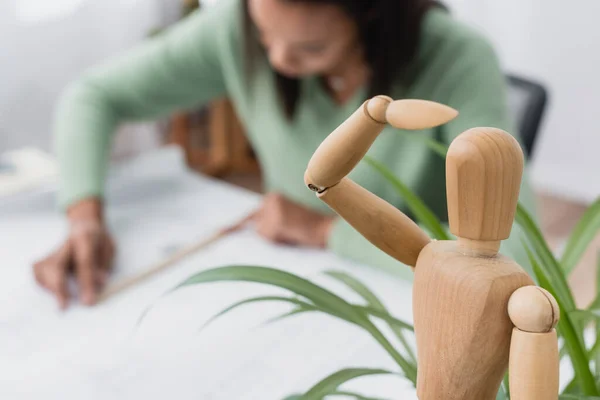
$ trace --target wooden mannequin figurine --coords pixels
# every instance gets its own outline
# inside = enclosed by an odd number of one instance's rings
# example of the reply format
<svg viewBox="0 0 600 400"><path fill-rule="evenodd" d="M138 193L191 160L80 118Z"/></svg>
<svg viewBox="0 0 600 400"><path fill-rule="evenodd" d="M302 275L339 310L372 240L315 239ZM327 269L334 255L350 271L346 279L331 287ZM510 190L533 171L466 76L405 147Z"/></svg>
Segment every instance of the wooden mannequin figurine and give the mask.
<svg viewBox="0 0 600 400"><path fill-rule="evenodd" d="M523 168L523 155L518 142L509 134L496 128L475 128L462 133L452 142L447 155L446 172L449 223L451 232L459 239L455 241L433 241L411 220L396 208L345 177L362 158L387 123L401 129L423 129L438 126L456 117L457 111L440 104L419 100L393 100L385 96L377 96L367 101L323 142L311 159L305 175L305 183L327 204L377 247L403 263L414 268L413 310L418 359L417 393L420 400L494 400L510 360L509 382L512 400L556 400L558 396L558 348L555 328L560 311L552 295L536 286L520 266L498 252L501 241L509 237L517 204Z"/></svg>

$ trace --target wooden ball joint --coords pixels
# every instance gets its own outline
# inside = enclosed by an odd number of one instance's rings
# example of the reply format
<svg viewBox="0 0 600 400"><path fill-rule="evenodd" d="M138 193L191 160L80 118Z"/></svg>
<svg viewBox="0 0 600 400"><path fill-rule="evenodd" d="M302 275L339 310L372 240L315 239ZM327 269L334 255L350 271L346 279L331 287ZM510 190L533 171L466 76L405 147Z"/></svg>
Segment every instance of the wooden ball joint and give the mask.
<svg viewBox="0 0 600 400"><path fill-rule="evenodd" d="M508 305L508 313L510 318L516 329L526 332L535 333L547 333L552 331L558 322L560 315L560 311L557 302L549 292L542 288L534 286L526 286L515 291L510 298Z"/></svg>
<svg viewBox="0 0 600 400"><path fill-rule="evenodd" d="M514 325L510 349L509 380L511 395L511 399L525 399L556 400L559 392L559 352L555 327L559 319L559 308L553 296L544 289L534 286L527 286L516 290L510 298L508 306L508 313Z"/></svg>
<svg viewBox="0 0 600 400"><path fill-rule="evenodd" d="M459 239L455 241L432 241L416 224L400 211L346 177L363 157L387 123L401 129L425 129L443 124L457 116L456 111L444 105L422 100L393 100L385 96L378 96L367 101L324 141L311 158L305 174L305 184L372 243L394 258L414 268L413 309L418 358L417 392L420 400L494 400L510 359L511 400L535 400L556 399L558 391L558 355L555 326L559 314L557 304L549 293L537 287L519 265L498 253L501 241L509 237L518 199L523 167L523 155L518 142L509 134L496 128L475 128L462 133L452 143L447 154L446 175L450 230Z"/></svg>

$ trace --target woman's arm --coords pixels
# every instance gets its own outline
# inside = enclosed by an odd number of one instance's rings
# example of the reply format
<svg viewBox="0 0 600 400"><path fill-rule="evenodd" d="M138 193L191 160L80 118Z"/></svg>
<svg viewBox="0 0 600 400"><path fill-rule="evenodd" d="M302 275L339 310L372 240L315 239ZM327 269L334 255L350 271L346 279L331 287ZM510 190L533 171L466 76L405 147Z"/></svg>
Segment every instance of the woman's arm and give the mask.
<svg viewBox="0 0 600 400"><path fill-rule="evenodd" d="M228 0L222 4L190 16L166 32L117 58L90 70L82 77L70 85L61 98L57 111L55 123L56 146L60 167L61 184L59 200L61 206L65 208L82 199L102 196L112 134L121 122L152 119L167 115L175 110L196 106L225 93L225 85L220 58L220 46L226 45L228 25L235 24L233 1Z"/></svg>
<svg viewBox="0 0 600 400"><path fill-rule="evenodd" d="M57 112L55 125L56 143L60 168L61 186L59 194L60 205L68 210L69 234L60 248L34 265L35 278L40 284L54 294L63 309L69 303L68 276L72 268L77 278L81 303L91 305L96 302L98 292L105 283L112 265L114 246L104 221L102 196L110 144L113 132L120 122L155 118L179 109L197 105L225 92L225 81L222 71L221 52L230 42L230 29L235 27L236 10L232 7L239 0L225 0L218 7L191 16L164 34L105 64L92 69L71 85L62 97Z"/></svg>

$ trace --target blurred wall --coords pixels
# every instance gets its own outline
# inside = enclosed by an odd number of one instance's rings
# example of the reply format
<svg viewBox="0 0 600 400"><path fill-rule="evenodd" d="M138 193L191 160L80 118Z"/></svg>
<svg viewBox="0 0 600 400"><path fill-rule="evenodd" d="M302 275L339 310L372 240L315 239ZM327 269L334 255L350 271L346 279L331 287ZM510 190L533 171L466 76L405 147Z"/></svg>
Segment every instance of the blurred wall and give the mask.
<svg viewBox="0 0 600 400"><path fill-rule="evenodd" d="M550 91L550 103L534 156L533 167L534 182L539 189L581 201L590 201L600 194L600 179L595 178L600 169L600 158L596 154L600 141L596 120L597 109L600 104L600 27L596 24L600 10L600 0L577 0L570 2L556 0L445 0L456 16L476 26L488 35L496 45L506 70L542 81ZM49 148L52 110L57 96L66 83L88 66L133 45L155 27L175 17L179 0L0 0L0 151L27 144ZM152 141L152 127L136 127L133 141L142 147L145 140ZM219 0L204 0L207 4Z"/></svg>
<svg viewBox="0 0 600 400"><path fill-rule="evenodd" d="M444 0L451 8L455 15L475 25L489 36L496 45L507 70L543 82L550 91L550 103L534 156L533 165L533 181L539 189L579 201L590 202L600 195L600 155L600 130L598 123L600 100L600 27L597 20L600 13L600 0Z"/></svg>
<svg viewBox="0 0 600 400"><path fill-rule="evenodd" d="M76 77L87 67L130 47L147 35L149 31L175 18L180 2L173 0L0 0L0 152L12 148L31 145L51 150L51 131L53 110L58 96L67 83ZM156 142L156 130L153 125L137 125L125 128L118 138L117 147L124 151L128 148L150 146Z"/></svg>

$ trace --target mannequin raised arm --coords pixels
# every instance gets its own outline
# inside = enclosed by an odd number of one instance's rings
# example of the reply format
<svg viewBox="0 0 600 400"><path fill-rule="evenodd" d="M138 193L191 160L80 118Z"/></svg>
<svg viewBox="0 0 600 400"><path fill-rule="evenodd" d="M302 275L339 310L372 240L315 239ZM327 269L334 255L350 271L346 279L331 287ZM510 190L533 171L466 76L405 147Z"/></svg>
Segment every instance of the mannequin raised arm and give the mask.
<svg viewBox="0 0 600 400"><path fill-rule="evenodd" d="M389 255L409 266L414 266L420 252L431 240L412 220L393 206L365 189L346 177L364 156L387 123L397 128L415 130L429 128L443 124L456 117L457 112L451 108L434 102L419 100L402 100L394 101L386 96L377 96L368 100L338 128L328 136L315 152L308 165L305 175L305 182L310 189L316 192L318 196L373 244Z"/></svg>

